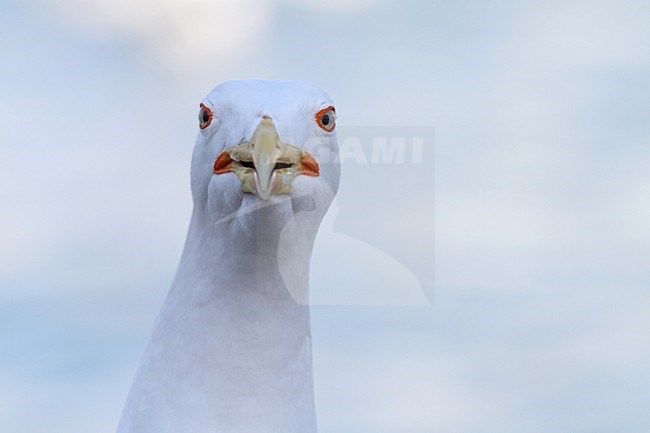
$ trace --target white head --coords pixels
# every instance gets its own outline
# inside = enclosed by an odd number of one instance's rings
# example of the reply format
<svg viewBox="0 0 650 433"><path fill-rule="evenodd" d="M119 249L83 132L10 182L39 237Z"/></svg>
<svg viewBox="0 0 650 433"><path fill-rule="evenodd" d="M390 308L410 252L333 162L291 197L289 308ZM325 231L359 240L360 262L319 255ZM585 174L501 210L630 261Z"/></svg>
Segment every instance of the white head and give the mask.
<svg viewBox="0 0 650 433"><path fill-rule="evenodd" d="M214 88L202 101L199 116L199 131L193 155L191 175L195 217L207 224L218 224L235 219L240 230L255 222L258 230L261 217L267 231L274 225L280 230L298 212L307 211L314 217L308 218L309 226L315 225L314 233L338 188L340 173L336 135L336 117L334 105L328 95L309 82L298 81L227 81Z"/></svg>

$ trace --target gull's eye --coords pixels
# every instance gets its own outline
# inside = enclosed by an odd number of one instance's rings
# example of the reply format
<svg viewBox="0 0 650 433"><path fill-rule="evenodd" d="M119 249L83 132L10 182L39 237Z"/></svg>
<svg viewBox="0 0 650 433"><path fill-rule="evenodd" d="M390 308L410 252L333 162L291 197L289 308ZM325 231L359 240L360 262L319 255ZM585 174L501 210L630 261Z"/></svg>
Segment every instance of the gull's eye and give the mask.
<svg viewBox="0 0 650 433"><path fill-rule="evenodd" d="M315 117L317 122L320 127L326 131L331 132L333 131L336 125L336 118L335 107L330 106L325 108L317 113Z"/></svg>
<svg viewBox="0 0 650 433"><path fill-rule="evenodd" d="M208 127L211 123L213 118L213 114L211 110L208 108L202 103L200 104L199 119L199 123L200 129L204 129Z"/></svg>

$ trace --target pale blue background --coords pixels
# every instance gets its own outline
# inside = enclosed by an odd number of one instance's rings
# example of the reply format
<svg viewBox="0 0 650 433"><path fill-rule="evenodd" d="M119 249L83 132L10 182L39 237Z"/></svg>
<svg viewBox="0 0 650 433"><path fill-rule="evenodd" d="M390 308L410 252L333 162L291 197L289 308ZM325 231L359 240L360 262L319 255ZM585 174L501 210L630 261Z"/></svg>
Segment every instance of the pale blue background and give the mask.
<svg viewBox="0 0 650 433"><path fill-rule="evenodd" d="M510 433L644 433L650 431L650 149L650 3L643 1L572 1L528 2L332 0L319 2L172 0L0 0L0 431L10 433L109 433L114 429L138 359L175 270L190 213L188 166L196 129L196 105L211 87L227 78L300 78L316 82L336 99L341 125L422 125L436 128L436 152L426 152L420 190L368 165L345 166L337 229L390 251L402 248L397 232L421 240L413 249L435 244L436 285L424 287L433 307L315 307L313 317L319 421L324 433ZM420 194L425 200L392 201Z"/></svg>

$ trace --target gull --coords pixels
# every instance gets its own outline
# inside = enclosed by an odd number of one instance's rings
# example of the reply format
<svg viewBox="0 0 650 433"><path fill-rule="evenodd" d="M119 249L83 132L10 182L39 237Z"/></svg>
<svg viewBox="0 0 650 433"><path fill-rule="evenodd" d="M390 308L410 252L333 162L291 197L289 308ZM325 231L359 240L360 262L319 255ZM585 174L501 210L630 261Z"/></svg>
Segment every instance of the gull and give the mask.
<svg viewBox="0 0 650 433"><path fill-rule="evenodd" d="M308 294L310 258L318 228L339 187L340 171L336 133L336 108L328 95L311 83L300 81L226 81L212 90L200 103L198 132L191 164L191 186L193 210L180 263L125 402L117 433L313 433L317 431L313 386L310 317Z"/></svg>

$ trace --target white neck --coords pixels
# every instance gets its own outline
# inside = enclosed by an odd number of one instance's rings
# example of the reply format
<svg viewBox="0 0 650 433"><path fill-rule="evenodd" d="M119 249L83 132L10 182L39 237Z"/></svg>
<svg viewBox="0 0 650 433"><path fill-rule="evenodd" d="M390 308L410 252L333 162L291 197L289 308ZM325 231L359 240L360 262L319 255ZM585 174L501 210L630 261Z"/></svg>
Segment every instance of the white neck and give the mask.
<svg viewBox="0 0 650 433"><path fill-rule="evenodd" d="M180 265L168 296L159 316L124 409L117 433L315 433L316 427L313 392L310 322L308 306L296 304L295 297L307 299L309 262L316 230L294 242L283 242L280 235L287 221L277 221L277 214L271 206L246 216L216 223L195 207ZM282 272L283 263L290 263L291 272Z"/></svg>

